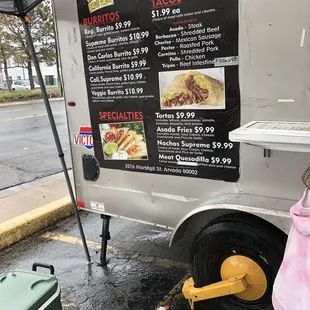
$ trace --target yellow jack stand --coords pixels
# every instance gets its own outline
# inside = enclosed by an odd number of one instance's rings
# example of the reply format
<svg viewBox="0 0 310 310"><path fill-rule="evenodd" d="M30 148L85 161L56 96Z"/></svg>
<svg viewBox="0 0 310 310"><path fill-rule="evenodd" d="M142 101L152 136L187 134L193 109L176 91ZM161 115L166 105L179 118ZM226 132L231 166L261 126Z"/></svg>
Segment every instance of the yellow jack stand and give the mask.
<svg viewBox="0 0 310 310"><path fill-rule="evenodd" d="M200 288L195 288L193 279L191 278L185 282L182 291L185 297L189 301L191 309L194 310L194 303L200 301L220 297L236 294L240 293L244 291L248 288L248 284L245 279L246 274L236 276L220 282L216 283Z"/></svg>

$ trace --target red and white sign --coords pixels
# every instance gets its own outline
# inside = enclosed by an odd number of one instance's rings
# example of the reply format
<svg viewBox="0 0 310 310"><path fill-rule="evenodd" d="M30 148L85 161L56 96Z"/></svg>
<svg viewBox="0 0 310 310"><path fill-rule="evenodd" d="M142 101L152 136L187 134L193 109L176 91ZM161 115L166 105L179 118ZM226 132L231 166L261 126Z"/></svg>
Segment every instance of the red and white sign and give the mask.
<svg viewBox="0 0 310 310"><path fill-rule="evenodd" d="M91 148L92 150L94 146L93 143L92 128L90 127L80 127L80 133L73 136L73 145L76 146L81 146L85 147L90 150Z"/></svg>

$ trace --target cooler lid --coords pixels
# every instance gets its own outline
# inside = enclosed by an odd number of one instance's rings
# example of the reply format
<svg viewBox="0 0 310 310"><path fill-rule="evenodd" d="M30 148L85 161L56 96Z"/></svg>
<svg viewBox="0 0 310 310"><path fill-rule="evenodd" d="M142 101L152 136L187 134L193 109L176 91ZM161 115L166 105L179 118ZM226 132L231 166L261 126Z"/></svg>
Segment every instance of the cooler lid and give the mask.
<svg viewBox="0 0 310 310"><path fill-rule="evenodd" d="M6 310L12 309L17 310L36 310L53 295L57 292L58 282L54 275L44 274L35 272L21 271L14 271L9 273L0 275L0 301L1 309Z"/></svg>
<svg viewBox="0 0 310 310"><path fill-rule="evenodd" d="M310 122L297 122L275 121L253 121L229 133L229 137L232 142L240 142L261 147L265 149L285 151L302 152L310 153Z"/></svg>

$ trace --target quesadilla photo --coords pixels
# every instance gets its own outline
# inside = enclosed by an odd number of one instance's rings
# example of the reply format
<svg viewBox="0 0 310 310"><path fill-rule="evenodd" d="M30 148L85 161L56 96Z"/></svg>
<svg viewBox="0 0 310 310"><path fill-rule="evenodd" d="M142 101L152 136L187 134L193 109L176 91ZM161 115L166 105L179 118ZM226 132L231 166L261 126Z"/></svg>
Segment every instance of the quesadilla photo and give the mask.
<svg viewBox="0 0 310 310"><path fill-rule="evenodd" d="M120 144L119 142L119 150L123 150L125 146L129 144L133 139L134 141L135 135L136 137L136 132L131 130L130 130L125 137L121 142Z"/></svg>
<svg viewBox="0 0 310 310"><path fill-rule="evenodd" d="M189 72L177 75L173 80L169 88L160 101L163 108L167 108L187 106L196 105L222 106L225 102L225 93L224 84L220 81L198 71Z"/></svg>
<svg viewBox="0 0 310 310"><path fill-rule="evenodd" d="M125 151L129 151L127 150L129 149L133 146L137 144L142 141L143 141L144 137L141 135L135 135L135 137L133 137L133 139L126 145L124 147L120 146L121 149Z"/></svg>
<svg viewBox="0 0 310 310"><path fill-rule="evenodd" d="M144 160L148 159L148 155L145 135L144 126L143 122L131 122L127 123L107 124L100 125L101 130L101 134L103 145L104 158L107 160Z"/></svg>
<svg viewBox="0 0 310 310"><path fill-rule="evenodd" d="M142 141L128 149L127 154L128 152L129 158L130 159L139 159L147 156L147 150L146 143Z"/></svg>
<svg viewBox="0 0 310 310"><path fill-rule="evenodd" d="M116 141L115 141L119 146L125 138L127 134L127 133L129 130L129 128L120 128L116 130Z"/></svg>

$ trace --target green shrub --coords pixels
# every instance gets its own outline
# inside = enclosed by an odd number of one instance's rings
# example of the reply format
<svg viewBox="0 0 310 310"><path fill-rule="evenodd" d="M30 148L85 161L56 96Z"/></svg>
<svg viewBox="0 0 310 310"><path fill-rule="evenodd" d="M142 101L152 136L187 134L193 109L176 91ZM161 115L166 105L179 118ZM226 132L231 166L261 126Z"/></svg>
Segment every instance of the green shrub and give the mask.
<svg viewBox="0 0 310 310"><path fill-rule="evenodd" d="M15 90L11 92L7 91L0 91L0 104L2 103L18 101L25 101L38 99L42 99L42 94L40 89L35 89L37 90ZM56 98L61 97L61 95L60 88L48 88L47 91L50 99L51 98Z"/></svg>

